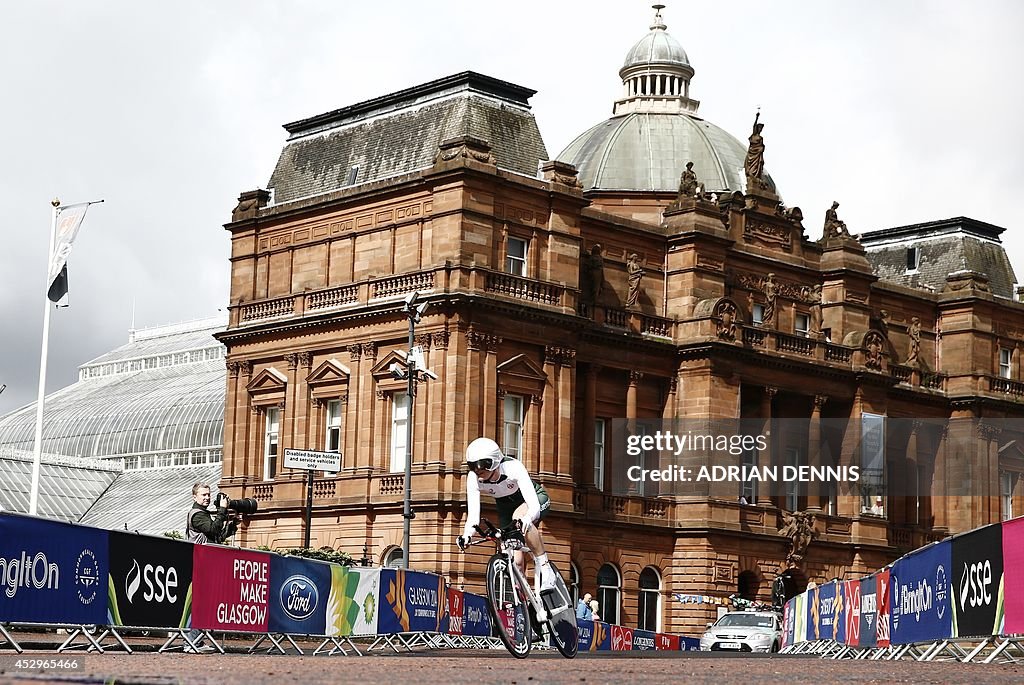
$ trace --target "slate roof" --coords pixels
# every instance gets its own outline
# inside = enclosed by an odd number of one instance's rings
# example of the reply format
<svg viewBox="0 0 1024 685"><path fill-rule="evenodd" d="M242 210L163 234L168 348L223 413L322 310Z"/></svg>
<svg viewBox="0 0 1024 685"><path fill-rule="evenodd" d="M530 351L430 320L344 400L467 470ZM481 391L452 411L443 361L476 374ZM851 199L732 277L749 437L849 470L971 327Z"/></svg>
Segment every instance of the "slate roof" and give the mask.
<svg viewBox="0 0 1024 685"><path fill-rule="evenodd" d="M995 295L1012 299L1015 273L999 237L1006 229L966 217L957 217L947 219L868 232L859 237L875 273L881 280L938 292L943 291L948 274L969 269L988 276L990 290ZM915 246L919 252L919 266L916 273L907 271L907 250Z"/></svg>
<svg viewBox="0 0 1024 685"><path fill-rule="evenodd" d="M104 493L82 517L79 523L109 530L128 530L157 535L173 529L184 534L186 513L192 506L191 488L194 483L199 482L211 485L215 494L222 471L222 465L218 463L189 467L126 471L119 475Z"/></svg>
<svg viewBox="0 0 1024 685"><path fill-rule="evenodd" d="M77 523L98 498L104 493L121 473L121 466L119 462L67 458L54 455L44 454L41 459L37 509L39 516ZM0 506L3 510L24 513L29 512L31 484L34 456L32 451L0 448Z"/></svg>
<svg viewBox="0 0 1024 685"><path fill-rule="evenodd" d="M405 174L432 166L439 144L448 139L468 135L488 141L499 168L531 177L537 177L539 163L549 157L527 99L536 91L473 72L463 72L284 126L290 134L268 184L274 205Z"/></svg>
<svg viewBox="0 0 1024 685"><path fill-rule="evenodd" d="M190 326L165 327L137 332L129 343L80 367L80 380L47 396L44 407L43 450L49 453L81 457L122 457L131 455L209 450L219 455L223 445L223 423L226 383L223 345L211 336L225 326L219 321L204 321ZM34 447L35 407L32 403L0 418L0 446L30 450Z"/></svg>

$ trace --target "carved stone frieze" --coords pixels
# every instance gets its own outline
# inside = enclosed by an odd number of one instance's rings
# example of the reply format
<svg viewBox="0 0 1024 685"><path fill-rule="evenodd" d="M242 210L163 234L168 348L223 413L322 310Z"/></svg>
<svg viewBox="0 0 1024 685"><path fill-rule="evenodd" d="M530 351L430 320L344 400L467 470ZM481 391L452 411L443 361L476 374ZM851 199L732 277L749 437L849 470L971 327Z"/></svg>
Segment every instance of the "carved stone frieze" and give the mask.
<svg viewBox="0 0 1024 685"><path fill-rule="evenodd" d="M442 350L446 350L448 348L450 333L446 330L444 331L432 333L433 337L432 343L435 348Z"/></svg>
<svg viewBox="0 0 1024 685"><path fill-rule="evenodd" d="M313 356L311 352L304 351L298 353L298 361L300 365L307 369L311 368Z"/></svg>
<svg viewBox="0 0 1024 685"><path fill-rule="evenodd" d="M752 219L748 216L744 224L744 238L746 242L758 241L768 245L780 247L786 251L792 251L792 224L774 224Z"/></svg>
<svg viewBox="0 0 1024 685"><path fill-rule="evenodd" d="M545 346L545 360L550 363L570 367L574 365L576 356L576 350L571 348L552 346Z"/></svg>
<svg viewBox="0 0 1024 685"><path fill-rule="evenodd" d="M714 315L717 320L717 327L716 334L719 339L730 341L734 341L736 337L736 329L737 309L734 303L725 300L720 302L715 309Z"/></svg>
<svg viewBox="0 0 1024 685"><path fill-rule="evenodd" d="M497 160L491 152L491 145L485 140L471 136L461 136L441 142L433 164L450 161L460 158L469 159L486 164L495 165Z"/></svg>
<svg viewBox="0 0 1024 685"><path fill-rule="evenodd" d="M358 361L361 359L362 351L362 346L358 343L354 343L347 346L347 350L350 357L351 361Z"/></svg>
<svg viewBox="0 0 1024 685"><path fill-rule="evenodd" d="M293 371L297 368L299 359L298 353L289 353L284 356L287 366L288 370Z"/></svg>

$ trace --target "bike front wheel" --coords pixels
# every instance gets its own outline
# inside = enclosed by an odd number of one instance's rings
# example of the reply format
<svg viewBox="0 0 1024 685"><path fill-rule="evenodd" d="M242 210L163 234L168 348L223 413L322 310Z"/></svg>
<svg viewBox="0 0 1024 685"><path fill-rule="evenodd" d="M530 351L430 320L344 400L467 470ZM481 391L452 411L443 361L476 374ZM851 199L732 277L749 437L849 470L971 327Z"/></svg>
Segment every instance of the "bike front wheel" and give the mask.
<svg viewBox="0 0 1024 685"><path fill-rule="evenodd" d="M514 584L508 558L500 554L496 554L489 560L486 571L486 591L491 618L499 637L510 653L517 658L525 658L531 651L532 633L526 602L521 599Z"/></svg>

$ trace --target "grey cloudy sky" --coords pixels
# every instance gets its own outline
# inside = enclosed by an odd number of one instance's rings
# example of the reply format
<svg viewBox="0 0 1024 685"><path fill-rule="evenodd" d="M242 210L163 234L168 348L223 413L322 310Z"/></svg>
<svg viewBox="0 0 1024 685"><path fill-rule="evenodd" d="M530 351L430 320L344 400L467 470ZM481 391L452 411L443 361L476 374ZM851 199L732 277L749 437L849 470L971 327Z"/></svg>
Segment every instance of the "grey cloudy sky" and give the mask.
<svg viewBox="0 0 1024 685"><path fill-rule="evenodd" d="M4 2L0 37L0 200L0 345L0 415L36 399L51 197L68 203L103 198L107 203L91 208L70 259L71 307L52 313L48 392L75 382L77 366L126 342L134 308L137 328L213 316L228 300L228 235L223 229L240 191L265 186L286 135L280 125L469 68L539 90L531 102L551 157L580 133L608 116L622 85L616 74L629 47L646 33L654 11L643 1L387 2L168 1ZM1024 141L1021 134L1024 3L1008 0L719 1L670 1L662 16L696 68L690 95L702 101L700 114L745 141L756 107L762 107L767 166L788 204L802 206L811 237L818 237L824 211L834 198L853 233L961 215L999 224L1019 279L1024 280Z"/></svg>

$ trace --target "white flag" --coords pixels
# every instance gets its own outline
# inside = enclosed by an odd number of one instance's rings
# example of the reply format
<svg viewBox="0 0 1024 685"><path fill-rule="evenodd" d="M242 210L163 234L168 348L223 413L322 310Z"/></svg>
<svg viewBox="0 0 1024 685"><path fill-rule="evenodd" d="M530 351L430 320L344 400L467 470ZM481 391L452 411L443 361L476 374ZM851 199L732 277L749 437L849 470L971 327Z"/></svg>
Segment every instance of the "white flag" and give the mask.
<svg viewBox="0 0 1024 685"><path fill-rule="evenodd" d="M58 208L57 213L53 250L50 255L47 283L48 287L47 298L54 302L58 302L68 291L66 264L74 240L81 225L90 203L81 203Z"/></svg>

